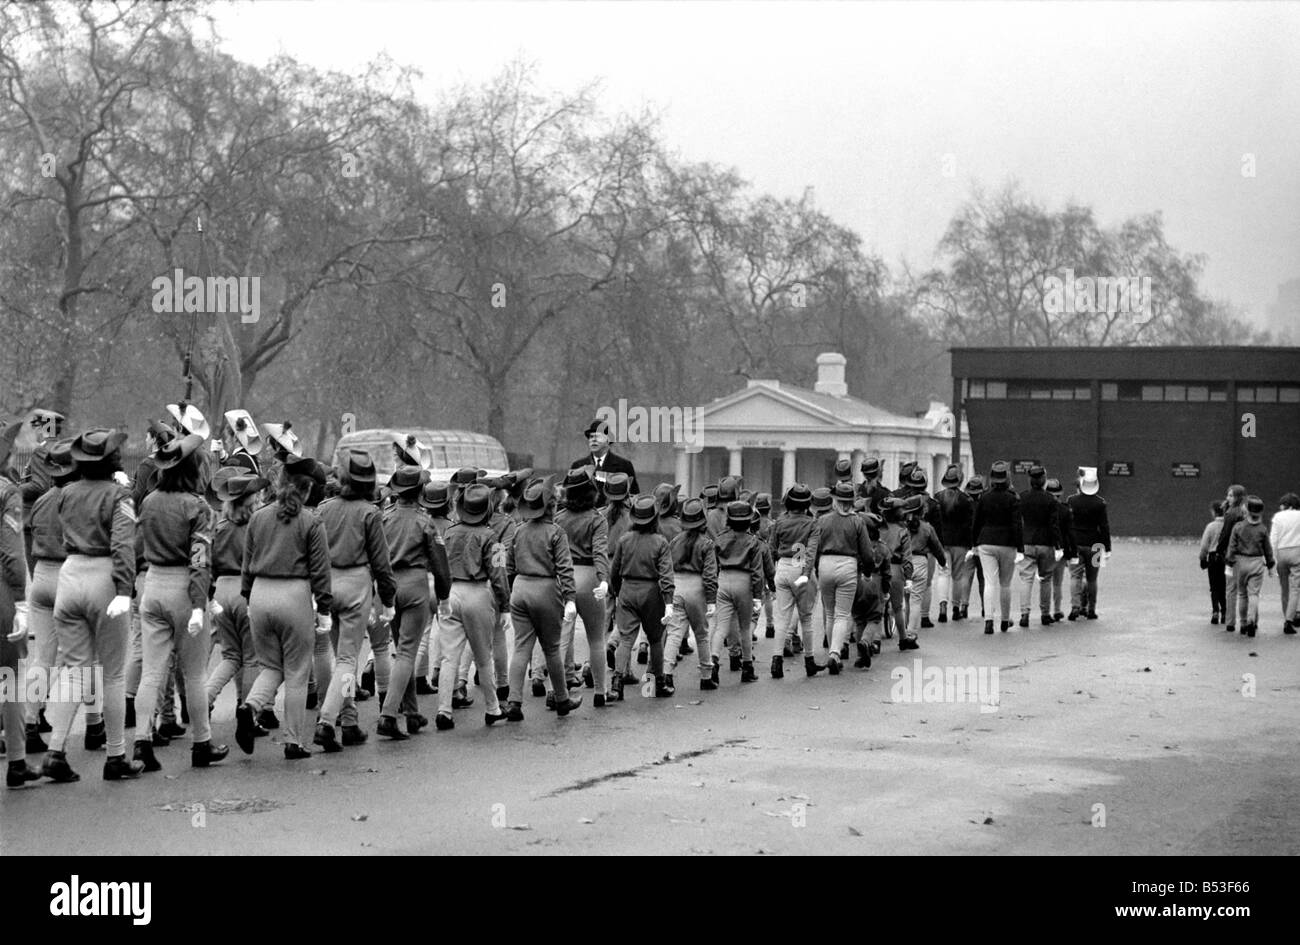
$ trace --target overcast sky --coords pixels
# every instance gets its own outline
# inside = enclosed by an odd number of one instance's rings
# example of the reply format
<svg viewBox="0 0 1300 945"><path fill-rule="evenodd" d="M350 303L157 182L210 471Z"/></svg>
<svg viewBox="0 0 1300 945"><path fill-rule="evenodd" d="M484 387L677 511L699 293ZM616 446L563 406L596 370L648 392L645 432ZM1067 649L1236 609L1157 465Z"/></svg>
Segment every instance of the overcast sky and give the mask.
<svg viewBox="0 0 1300 945"><path fill-rule="evenodd" d="M976 182L992 190L1014 177L1032 197L1056 209L1072 198L1092 206L1104 226L1144 212L1163 211L1166 237L1179 250L1207 255L1205 289L1256 319L1276 297L1279 283L1300 277L1300 3L935 3L583 2L277 2L212 4L228 52L259 64L280 50L318 67L354 72L380 52L423 71L429 93L458 83L484 80L520 54L536 63L544 86L568 90L599 77L604 107L611 112L654 106L662 113L663 138L685 159L734 166L761 191L796 198L811 184L819 208L856 230L892 266L927 267L946 224ZM1254 154L1255 177L1242 176L1245 154ZM944 177L944 155L954 156L956 177Z"/></svg>

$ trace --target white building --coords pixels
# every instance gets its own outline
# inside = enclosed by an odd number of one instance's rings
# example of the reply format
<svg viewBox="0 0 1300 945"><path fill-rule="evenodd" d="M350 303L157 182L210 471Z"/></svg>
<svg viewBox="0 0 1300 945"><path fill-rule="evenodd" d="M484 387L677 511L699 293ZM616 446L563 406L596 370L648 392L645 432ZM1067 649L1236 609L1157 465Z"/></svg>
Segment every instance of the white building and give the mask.
<svg viewBox="0 0 1300 945"><path fill-rule="evenodd" d="M799 480L814 488L833 482L833 466L838 458L851 458L856 482L861 480L860 465L865 458L879 457L883 466L883 483L895 487L900 464L917 460L928 475L931 493L950 462L954 416L946 404L933 400L924 416L908 417L895 414L849 396L844 379L846 359L839 353L823 353L817 357L818 377L813 390L765 379L750 380L745 388L702 407L702 449L691 453L680 443L676 448L676 477L687 495L697 495L700 489L726 475L743 475L745 489L772 494L776 502L787 486ZM962 423L960 461L965 478L973 474L969 433Z"/></svg>

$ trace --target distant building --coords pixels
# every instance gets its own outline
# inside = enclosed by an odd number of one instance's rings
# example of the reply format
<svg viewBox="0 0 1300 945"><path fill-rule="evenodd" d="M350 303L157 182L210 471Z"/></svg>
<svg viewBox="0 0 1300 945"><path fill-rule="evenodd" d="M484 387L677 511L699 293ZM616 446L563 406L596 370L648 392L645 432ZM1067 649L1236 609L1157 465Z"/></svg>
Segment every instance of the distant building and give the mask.
<svg viewBox="0 0 1300 945"><path fill-rule="evenodd" d="M1230 484L1239 483L1263 498L1270 516L1281 494L1300 490L1300 347L1173 347L1023 348L957 348L952 350L953 399L969 425L976 469L983 471L1000 458L1022 469L1037 460L1071 492L1078 466L1097 466L1103 495L1111 505L1111 524L1114 534L1144 536L1200 535L1211 501L1221 499ZM1014 480L1019 489L1028 485L1022 471Z"/></svg>
<svg viewBox="0 0 1300 945"><path fill-rule="evenodd" d="M703 449L692 453L683 444L676 447L676 479L690 495L725 475L743 475L745 489L771 493L777 502L786 487L799 480L816 489L833 479L833 465L841 456L852 459L855 482L862 480L858 468L863 458L880 457L886 485L895 486L900 463L918 460L934 485L949 464L955 429L953 415L946 404L933 400L924 415L909 417L895 414L849 395L844 378L846 359L839 353L823 353L817 357L818 377L812 391L776 380L753 379L746 387L702 407ZM965 471L970 472L970 439L964 426L961 431Z"/></svg>
<svg viewBox="0 0 1300 945"><path fill-rule="evenodd" d="M1300 342L1300 277L1279 285L1277 299L1266 308L1265 328L1274 334L1276 339L1287 343Z"/></svg>

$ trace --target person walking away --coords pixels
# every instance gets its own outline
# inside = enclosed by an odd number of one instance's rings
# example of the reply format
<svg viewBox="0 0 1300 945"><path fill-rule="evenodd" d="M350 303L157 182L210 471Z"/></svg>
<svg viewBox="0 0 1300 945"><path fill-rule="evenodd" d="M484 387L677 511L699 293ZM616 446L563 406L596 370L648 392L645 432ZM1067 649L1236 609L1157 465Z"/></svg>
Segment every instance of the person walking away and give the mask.
<svg viewBox="0 0 1300 945"><path fill-rule="evenodd" d="M991 488L980 497L975 507L972 526L973 542L979 556L986 580L985 615L985 634L993 634L994 612L1000 616L1002 633L1010 629L1011 585L1015 567L1023 558L1023 530L1018 497L1009 488L1009 463L998 461L991 466L989 480ZM998 595L995 608L995 588Z"/></svg>
<svg viewBox="0 0 1300 945"><path fill-rule="evenodd" d="M1051 603L1051 575L1063 556L1057 500L1046 491L1046 469L1036 464L1029 468L1030 490L1020 498L1020 509L1023 523L1024 557L1020 564L1021 590L1021 613L1019 627L1028 628L1035 578L1039 578L1039 607L1042 626L1052 626Z"/></svg>
<svg viewBox="0 0 1300 945"><path fill-rule="evenodd" d="M673 674L679 654L688 655L682 645L688 626L695 638L697 656L700 668L700 688L705 691L714 689L709 641L708 620L713 617L716 607L718 576L716 548L705 527L706 521L704 503L698 499L688 499L681 507L682 530L669 543L670 560L673 568L674 600L668 616L664 650L666 683L669 688L675 688Z"/></svg>
<svg viewBox="0 0 1300 945"><path fill-rule="evenodd" d="M771 660L771 674L773 678L784 678L783 658L795 655L791 639L799 640L799 650L811 656L814 652L813 625L813 602L814 590L806 567L815 521L810 511L812 493L804 483L794 483L785 492L782 501L785 511L774 522L767 542L775 562L774 620L776 632Z"/></svg>
<svg viewBox="0 0 1300 945"><path fill-rule="evenodd" d="M935 497L938 508L940 538L948 565L948 600L940 602L938 621L944 623L950 611L952 621L965 620L967 613L972 575L972 565L966 554L972 546L973 502L961 489L961 471L957 465L949 465L941 480L942 489Z"/></svg>
<svg viewBox="0 0 1300 945"><path fill-rule="evenodd" d="M1280 581L1282 608L1284 616L1283 633L1292 636L1297 632L1297 610L1300 605L1300 495L1290 491L1279 500L1279 510L1273 517L1270 530L1270 543L1276 556L1278 577Z"/></svg>
<svg viewBox="0 0 1300 945"><path fill-rule="evenodd" d="M712 680L717 685L721 654L730 632L737 631L741 658L741 683L757 681L752 662L751 624L754 598L762 593L763 581L761 553L757 537L749 530L752 523L751 506L737 500L728 503L725 511L726 523L717 540L717 552L719 572L718 604L711 634L710 650L714 664Z"/></svg>
<svg viewBox="0 0 1300 945"><path fill-rule="evenodd" d="M1088 619L1099 619L1096 610L1099 569L1111 555L1111 540L1106 499L1098 495L1099 485L1096 467L1079 467L1078 491L1068 499L1072 519L1074 543L1076 547L1076 563L1071 566L1072 587L1071 594L1072 609L1067 619L1074 620L1081 614Z"/></svg>
<svg viewBox="0 0 1300 945"><path fill-rule="evenodd" d="M1257 630L1259 596L1265 570L1272 576L1275 560L1267 529L1262 522L1263 502L1258 496L1248 495L1245 505L1245 519L1234 526L1224 564L1230 569L1237 588L1238 624L1241 633L1254 638Z"/></svg>
<svg viewBox="0 0 1300 945"><path fill-rule="evenodd" d="M1200 568L1207 572L1212 605L1211 625L1217 625L1222 621L1227 624L1226 605L1226 585L1225 564L1218 554L1217 549L1218 539L1224 523L1224 503L1217 501L1210 504L1212 518L1203 531L1199 553Z"/></svg>
<svg viewBox="0 0 1300 945"><path fill-rule="evenodd" d="M654 679L654 692L657 697L670 697L676 693L664 672L663 617L675 598L672 561L668 541L658 528L658 507L654 495L641 495L634 498L630 509L631 527L620 539L614 550L610 566L610 591L617 599L620 639L616 656L615 692L619 701L623 699L622 673L626 672L631 656L631 647L638 630L644 630L649 644L649 670Z"/></svg>
<svg viewBox="0 0 1300 945"><path fill-rule="evenodd" d="M1232 531L1236 524L1245 519L1246 488L1239 484L1233 484L1228 489L1226 494L1223 523L1215 549L1219 557L1226 561L1228 546ZM1237 585L1227 574L1226 601L1226 632L1235 633L1238 607L1237 602Z"/></svg>

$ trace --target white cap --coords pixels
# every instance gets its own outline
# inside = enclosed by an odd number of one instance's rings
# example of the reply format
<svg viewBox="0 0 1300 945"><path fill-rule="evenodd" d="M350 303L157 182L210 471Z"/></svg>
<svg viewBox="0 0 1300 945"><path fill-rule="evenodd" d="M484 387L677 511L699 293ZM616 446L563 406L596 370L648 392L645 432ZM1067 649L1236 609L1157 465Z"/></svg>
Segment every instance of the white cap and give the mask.
<svg viewBox="0 0 1300 945"><path fill-rule="evenodd" d="M1099 489L1099 485L1096 467L1088 467L1078 466L1079 486L1080 492L1087 495L1092 495L1097 493Z"/></svg>
<svg viewBox="0 0 1300 945"><path fill-rule="evenodd" d="M278 448L292 455L300 457L302 452L298 449L299 438L290 430L291 424L287 422L283 424L275 423L263 423L262 430L266 439Z"/></svg>
<svg viewBox="0 0 1300 945"><path fill-rule="evenodd" d="M199 410L191 404L186 404L183 411L178 404L167 404L166 409L171 416L186 433L198 435L204 439L209 439L211 434L209 424Z"/></svg>
<svg viewBox="0 0 1300 945"><path fill-rule="evenodd" d="M250 413L246 409L239 408L225 412L224 417L237 442L251 455L257 455L262 447L262 439Z"/></svg>

